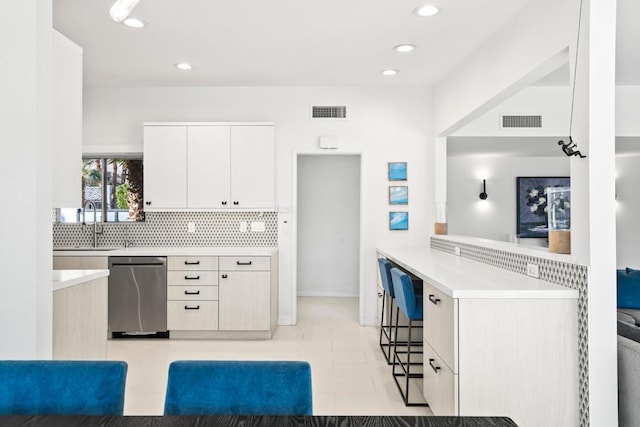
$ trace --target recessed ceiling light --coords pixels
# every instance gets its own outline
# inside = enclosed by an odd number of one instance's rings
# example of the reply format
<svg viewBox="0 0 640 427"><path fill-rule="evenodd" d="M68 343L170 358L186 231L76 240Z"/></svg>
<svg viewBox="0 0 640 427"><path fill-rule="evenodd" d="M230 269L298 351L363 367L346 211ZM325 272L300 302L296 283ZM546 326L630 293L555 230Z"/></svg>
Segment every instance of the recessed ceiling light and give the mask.
<svg viewBox="0 0 640 427"><path fill-rule="evenodd" d="M410 52L414 50L415 50L416 46L411 44L402 44L394 47L394 48L397 52L404 53Z"/></svg>
<svg viewBox="0 0 640 427"><path fill-rule="evenodd" d="M175 67L181 70L191 70L192 68L192 66L190 64L186 63L177 63L176 62Z"/></svg>
<svg viewBox="0 0 640 427"><path fill-rule="evenodd" d="M140 19L131 17L124 20L123 23L124 24L129 27L138 29L139 28L143 28L146 26L146 22Z"/></svg>
<svg viewBox="0 0 640 427"><path fill-rule="evenodd" d="M386 70L382 71L382 74L386 76L393 76L397 74L398 72L398 70L392 69L384 69Z"/></svg>
<svg viewBox="0 0 640 427"><path fill-rule="evenodd" d="M419 16L424 17L433 16L439 13L439 9L437 6L431 5L425 5L425 6L417 8L414 11L415 14Z"/></svg>

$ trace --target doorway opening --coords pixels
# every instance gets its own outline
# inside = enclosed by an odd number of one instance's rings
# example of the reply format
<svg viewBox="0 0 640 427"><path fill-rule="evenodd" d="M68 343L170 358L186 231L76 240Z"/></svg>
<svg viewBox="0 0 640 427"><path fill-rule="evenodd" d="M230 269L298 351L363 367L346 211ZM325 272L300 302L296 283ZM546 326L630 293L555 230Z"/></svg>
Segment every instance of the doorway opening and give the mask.
<svg viewBox="0 0 640 427"><path fill-rule="evenodd" d="M361 276L361 154L321 154L298 154L296 158L296 187L294 204L296 236L295 288L293 306L294 319L298 318L306 322L330 318L337 320L348 320L362 324Z"/></svg>

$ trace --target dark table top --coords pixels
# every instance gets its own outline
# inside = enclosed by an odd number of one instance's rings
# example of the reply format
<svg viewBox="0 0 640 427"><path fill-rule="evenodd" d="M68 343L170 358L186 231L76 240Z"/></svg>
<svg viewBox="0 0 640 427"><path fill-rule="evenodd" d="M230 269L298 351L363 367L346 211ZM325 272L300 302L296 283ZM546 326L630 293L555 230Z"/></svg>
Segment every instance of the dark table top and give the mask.
<svg viewBox="0 0 640 427"><path fill-rule="evenodd" d="M504 417L441 417L419 416L310 416L306 417L284 416L125 416L90 417L86 416L1 416L0 421L0 426L4 427L23 426L57 426L72 427L76 426L135 427L194 426L233 427L262 427L273 426L294 427L298 426L311 427L449 427L518 427L511 419Z"/></svg>

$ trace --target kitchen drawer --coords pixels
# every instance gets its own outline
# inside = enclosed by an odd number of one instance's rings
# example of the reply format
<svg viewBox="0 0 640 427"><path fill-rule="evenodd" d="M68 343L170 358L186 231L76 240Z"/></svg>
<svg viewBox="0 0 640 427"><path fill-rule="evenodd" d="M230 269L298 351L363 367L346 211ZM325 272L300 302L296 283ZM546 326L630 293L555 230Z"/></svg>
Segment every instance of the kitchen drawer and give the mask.
<svg viewBox="0 0 640 427"><path fill-rule="evenodd" d="M254 271L269 271L270 269L271 257L219 257L219 270L222 271L236 270L243 271L241 270Z"/></svg>
<svg viewBox="0 0 640 427"><path fill-rule="evenodd" d="M218 275L217 271L186 271L167 271L167 284L170 286L218 286Z"/></svg>
<svg viewBox="0 0 640 427"><path fill-rule="evenodd" d="M168 286L167 291L167 299L170 301L174 300L177 301L181 300L186 301L218 300L218 286Z"/></svg>
<svg viewBox="0 0 640 427"><path fill-rule="evenodd" d="M169 256L167 260L167 270L218 270L218 257L198 256Z"/></svg>
<svg viewBox="0 0 640 427"><path fill-rule="evenodd" d="M424 338L440 357L445 364L455 373L458 373L457 358L457 301L443 293L425 281L424 286Z"/></svg>
<svg viewBox="0 0 640 427"><path fill-rule="evenodd" d="M435 351L425 341L424 350L424 378L423 389L425 400L435 416L458 416L458 376L444 364Z"/></svg>
<svg viewBox="0 0 640 427"><path fill-rule="evenodd" d="M167 306L167 326L169 330L218 330L218 301L168 301Z"/></svg>

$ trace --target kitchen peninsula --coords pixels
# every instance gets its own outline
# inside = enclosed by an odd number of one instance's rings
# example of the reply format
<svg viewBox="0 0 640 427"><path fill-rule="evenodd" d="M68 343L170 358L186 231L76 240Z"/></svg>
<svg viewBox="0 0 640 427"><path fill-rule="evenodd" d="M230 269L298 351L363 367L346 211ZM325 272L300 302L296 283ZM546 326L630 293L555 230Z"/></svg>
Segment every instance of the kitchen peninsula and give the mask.
<svg viewBox="0 0 640 427"><path fill-rule="evenodd" d="M378 249L378 257L382 257L424 280L424 395L434 414L439 416L456 415L461 416L499 414L511 417L519 425L578 425L579 414L578 341L578 318L577 309L578 291L495 267L428 247Z"/></svg>
<svg viewBox="0 0 640 427"><path fill-rule="evenodd" d="M53 358L65 360L106 360L107 331L107 280L110 270L100 269L98 270L53 270Z"/></svg>

